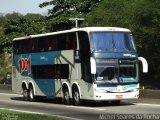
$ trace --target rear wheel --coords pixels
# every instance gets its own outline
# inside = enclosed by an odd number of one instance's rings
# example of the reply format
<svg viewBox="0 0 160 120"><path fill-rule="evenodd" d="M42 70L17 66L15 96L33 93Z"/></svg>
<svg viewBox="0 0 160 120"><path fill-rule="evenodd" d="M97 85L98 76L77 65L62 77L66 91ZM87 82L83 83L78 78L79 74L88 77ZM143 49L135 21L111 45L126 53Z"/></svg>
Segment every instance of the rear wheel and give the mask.
<svg viewBox="0 0 160 120"><path fill-rule="evenodd" d="M69 105L70 103L70 97L69 92L67 88L66 87L63 91L63 94L64 104Z"/></svg>
<svg viewBox="0 0 160 120"><path fill-rule="evenodd" d="M78 89L77 88L73 90L73 101L74 105L79 106L81 104L80 95Z"/></svg>
<svg viewBox="0 0 160 120"><path fill-rule="evenodd" d="M29 99L29 93L26 87L24 88L23 89L23 97L25 101L28 101Z"/></svg>
<svg viewBox="0 0 160 120"><path fill-rule="evenodd" d="M35 101L35 97L33 88L32 85L29 89L29 98L31 102Z"/></svg>

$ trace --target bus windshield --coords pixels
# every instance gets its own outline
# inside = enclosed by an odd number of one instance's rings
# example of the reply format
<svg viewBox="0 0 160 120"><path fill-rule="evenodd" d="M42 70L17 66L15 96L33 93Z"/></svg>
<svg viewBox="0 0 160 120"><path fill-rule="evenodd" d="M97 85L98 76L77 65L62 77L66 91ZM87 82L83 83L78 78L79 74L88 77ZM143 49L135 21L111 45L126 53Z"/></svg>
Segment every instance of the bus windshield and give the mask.
<svg viewBox="0 0 160 120"><path fill-rule="evenodd" d="M138 79L136 78L137 76L137 68L135 63L131 63L129 64L120 64L118 65L114 64L116 65L112 64L113 65L107 64L105 67L102 63L102 65L99 64L97 67L97 69L96 80L100 81L104 82L102 81L107 81L108 83L108 81L112 83L125 83L138 82Z"/></svg>
<svg viewBox="0 0 160 120"><path fill-rule="evenodd" d="M126 52L126 51L130 52L135 51L135 47L133 41L132 34L128 32L93 32L91 33L92 49L96 52Z"/></svg>

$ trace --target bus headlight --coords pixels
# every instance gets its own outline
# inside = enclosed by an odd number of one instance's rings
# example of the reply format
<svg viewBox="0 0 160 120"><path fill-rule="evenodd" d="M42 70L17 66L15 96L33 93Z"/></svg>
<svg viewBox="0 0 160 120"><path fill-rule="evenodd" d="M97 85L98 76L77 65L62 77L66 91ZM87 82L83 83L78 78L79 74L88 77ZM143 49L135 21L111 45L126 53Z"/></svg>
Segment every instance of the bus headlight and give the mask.
<svg viewBox="0 0 160 120"><path fill-rule="evenodd" d="M135 88L130 91L132 92L136 92L140 90L137 88Z"/></svg>

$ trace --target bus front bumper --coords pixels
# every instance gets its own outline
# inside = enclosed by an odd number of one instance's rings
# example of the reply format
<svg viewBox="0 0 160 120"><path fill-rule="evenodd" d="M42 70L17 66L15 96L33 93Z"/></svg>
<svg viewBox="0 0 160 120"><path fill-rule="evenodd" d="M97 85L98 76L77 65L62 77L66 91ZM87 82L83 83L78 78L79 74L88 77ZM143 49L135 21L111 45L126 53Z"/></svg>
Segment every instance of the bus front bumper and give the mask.
<svg viewBox="0 0 160 120"><path fill-rule="evenodd" d="M121 93L104 93L96 92L94 95L94 100L102 101L113 100L121 100L134 99L138 99L139 97L139 91L135 92L131 92Z"/></svg>

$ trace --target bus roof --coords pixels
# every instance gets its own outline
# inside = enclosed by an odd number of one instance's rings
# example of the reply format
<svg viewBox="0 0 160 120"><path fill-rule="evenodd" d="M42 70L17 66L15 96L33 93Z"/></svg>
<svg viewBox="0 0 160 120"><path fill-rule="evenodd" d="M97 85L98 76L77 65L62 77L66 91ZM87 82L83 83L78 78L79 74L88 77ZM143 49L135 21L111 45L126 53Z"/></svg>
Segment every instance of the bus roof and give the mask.
<svg viewBox="0 0 160 120"><path fill-rule="evenodd" d="M113 27L86 27L82 28L73 28L69 30L60 31L47 33L41 34L32 35L20 37L18 38L14 38L13 41L25 39L33 38L47 36L58 34L66 33L71 32L81 31L92 32L108 31L112 31L125 32L130 32L130 30L125 28Z"/></svg>

